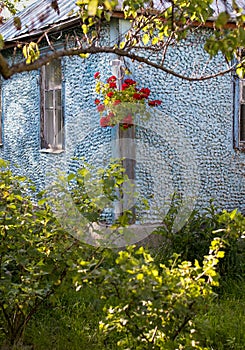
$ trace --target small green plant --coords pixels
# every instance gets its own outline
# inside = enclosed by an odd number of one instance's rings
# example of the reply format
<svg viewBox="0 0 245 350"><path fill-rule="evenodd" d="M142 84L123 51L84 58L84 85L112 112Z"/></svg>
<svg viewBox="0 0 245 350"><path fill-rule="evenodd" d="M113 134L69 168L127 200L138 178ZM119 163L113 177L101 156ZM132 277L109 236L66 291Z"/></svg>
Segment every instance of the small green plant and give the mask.
<svg viewBox="0 0 245 350"><path fill-rule="evenodd" d="M76 173L71 173L64 181L65 185L68 182L72 197L74 203L84 218L89 222L106 223L113 224L115 228L121 226L125 226L129 223L133 216L131 208L125 210L116 217L114 214L115 200L119 203L123 203L124 197L126 195L128 199L127 205L133 208L135 195L133 190L134 186L130 181L126 173L122 163L122 159L111 159L110 163L105 168L96 168L85 162L82 163Z"/></svg>

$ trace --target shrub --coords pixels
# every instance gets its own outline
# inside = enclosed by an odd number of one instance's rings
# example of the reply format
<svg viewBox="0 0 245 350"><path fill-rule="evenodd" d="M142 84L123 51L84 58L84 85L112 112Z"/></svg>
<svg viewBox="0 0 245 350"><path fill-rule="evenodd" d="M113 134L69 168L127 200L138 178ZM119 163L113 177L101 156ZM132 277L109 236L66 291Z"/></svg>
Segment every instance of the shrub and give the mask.
<svg viewBox="0 0 245 350"><path fill-rule="evenodd" d="M225 210L221 211L211 202L209 207L205 208L201 211L194 210L191 214L185 225L177 232L173 232L172 227L173 223L178 212L178 207L180 200L175 198L169 211L163 221L163 225L157 231L163 238L163 243L156 253L156 258L166 263L173 253L178 253L183 260L187 260L192 262L196 259L200 261L204 255L214 237L221 237L225 242L225 256L220 263L218 269L222 277L228 279L234 278L240 279L245 277L245 252L244 248L245 244L244 236L245 232L245 218L241 213L236 210L229 212Z"/></svg>
<svg viewBox="0 0 245 350"><path fill-rule="evenodd" d="M193 264L187 261L180 262L177 255L170 262L170 266L155 262L151 255L142 247L137 249L133 246L129 247L124 251L120 251L114 265L109 269L101 269L99 273L100 282L102 297L105 301L105 317L100 323L100 331L105 337L105 343L110 349L110 345L117 345L117 349L203 349L196 339L194 320L196 313L213 297L212 285L217 285L218 276L215 270L219 258L223 256L223 252L219 250L223 242L218 238L212 241L209 254L205 256L202 268L197 261ZM101 275L105 275L102 282Z"/></svg>
<svg viewBox="0 0 245 350"><path fill-rule="evenodd" d="M35 204L32 199L34 195L33 188L26 178L13 175L5 162L1 160L0 165L1 170L0 175L0 232L1 236L0 255L0 331L4 332L6 338L10 344L17 344L22 337L27 324L40 305L52 295L54 294L63 281L82 247L80 243L62 230L50 209L45 198L40 196L39 202Z"/></svg>
<svg viewBox="0 0 245 350"><path fill-rule="evenodd" d="M55 209L61 204L64 213L69 216L65 202L60 201L65 192L68 184L73 185L73 208L76 204L85 219L85 224L99 220L102 208L116 198L116 191L124 181L124 170L118 162L112 162L107 169L98 169L94 178L92 173L93 169L85 166L76 173L63 177L65 184L61 181L56 185L57 197L49 198L47 193L36 194L35 189L30 182L24 177L13 175L6 162L0 159L0 232L1 236L0 255L0 332L4 333L8 343L13 345L20 343L29 320L36 312L41 304L56 295L62 282L67 279L76 284L77 279L77 270L79 270L79 278L89 275L104 258L101 249L88 246L76 239L74 231L66 232L64 228L59 225L57 212L53 213L50 206ZM87 225L80 225L83 233ZM72 229L74 225L67 227ZM81 235L81 239L85 237Z"/></svg>

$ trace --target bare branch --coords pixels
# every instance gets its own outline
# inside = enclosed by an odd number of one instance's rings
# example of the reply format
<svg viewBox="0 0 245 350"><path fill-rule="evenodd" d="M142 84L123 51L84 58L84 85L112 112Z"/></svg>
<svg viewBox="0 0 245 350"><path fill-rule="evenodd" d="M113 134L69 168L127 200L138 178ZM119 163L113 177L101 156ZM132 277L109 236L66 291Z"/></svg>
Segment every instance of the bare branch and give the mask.
<svg viewBox="0 0 245 350"><path fill-rule="evenodd" d="M0 74L6 79L10 78L11 74L10 76L10 67L7 62L6 60L0 52Z"/></svg>
<svg viewBox="0 0 245 350"><path fill-rule="evenodd" d="M144 63L149 66L153 67L168 74L172 75L178 78L189 81L202 81L211 79L220 76L224 75L232 71L236 67L234 65L226 69L216 73L208 75L202 75L194 77L184 75L179 73L160 64L154 62L149 59L133 53L114 47L103 46L99 47L93 46L85 48L73 48L65 49L53 52L40 57L39 59L32 63L27 65L25 62L16 63L10 67L4 58L0 53L0 72L6 80L7 79L16 74L22 72L35 70L48 63L49 61L66 56L73 56L81 54L90 54L92 55L102 53L108 53L115 54L122 57L126 57L132 60L140 63Z"/></svg>

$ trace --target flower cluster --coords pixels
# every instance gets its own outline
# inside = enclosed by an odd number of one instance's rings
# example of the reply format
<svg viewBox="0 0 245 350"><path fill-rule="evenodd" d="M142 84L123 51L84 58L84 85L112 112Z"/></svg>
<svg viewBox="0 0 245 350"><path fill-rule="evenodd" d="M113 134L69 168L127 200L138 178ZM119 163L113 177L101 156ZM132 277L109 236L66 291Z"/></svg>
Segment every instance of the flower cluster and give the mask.
<svg viewBox="0 0 245 350"><path fill-rule="evenodd" d="M106 81L106 83L100 82L100 73L96 72L93 77L97 80L95 91L103 97L100 99L96 98L94 102L100 115L100 123L101 127L114 126L119 123L125 130L133 125L133 116L134 112L144 108L147 104L152 107L160 106L161 102L160 100L149 100L150 90L149 88L138 88L135 80L128 78L119 83L114 75L110 76Z"/></svg>

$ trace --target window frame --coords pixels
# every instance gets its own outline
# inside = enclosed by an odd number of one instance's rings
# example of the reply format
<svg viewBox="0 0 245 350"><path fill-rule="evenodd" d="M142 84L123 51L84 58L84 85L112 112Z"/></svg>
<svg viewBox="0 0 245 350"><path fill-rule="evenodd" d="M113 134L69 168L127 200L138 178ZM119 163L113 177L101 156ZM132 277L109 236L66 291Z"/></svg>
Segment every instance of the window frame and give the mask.
<svg viewBox="0 0 245 350"><path fill-rule="evenodd" d="M245 139L241 141L241 106L243 105L245 109L245 95L243 99L243 87L244 89L244 94L245 92L245 79L241 79L237 76L235 76L234 79L234 92L233 90L234 96L234 133L233 138L234 148L241 151L245 152ZM245 123L245 119L244 122Z"/></svg>
<svg viewBox="0 0 245 350"><path fill-rule="evenodd" d="M62 59L54 59L47 64L50 65L55 65L59 62L58 66L60 70L60 80L57 85L49 86L47 88L47 80L50 84L50 79L47 79L47 65L41 67L40 72L40 148L41 152L54 153L59 153L64 152L65 147L64 138L64 107L63 103L64 99L63 92L63 74ZM50 136L48 133L48 110L52 112L53 110L51 125L54 127L51 133L53 139L53 143L48 143ZM46 102L48 93L52 93L52 107L48 108ZM56 95L59 91L60 104L57 103L57 99ZM59 127L57 122L58 118L61 126ZM57 111L60 111L60 117L58 116ZM60 137L60 143L56 138Z"/></svg>

